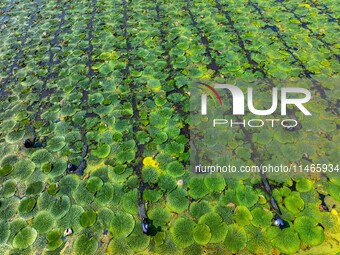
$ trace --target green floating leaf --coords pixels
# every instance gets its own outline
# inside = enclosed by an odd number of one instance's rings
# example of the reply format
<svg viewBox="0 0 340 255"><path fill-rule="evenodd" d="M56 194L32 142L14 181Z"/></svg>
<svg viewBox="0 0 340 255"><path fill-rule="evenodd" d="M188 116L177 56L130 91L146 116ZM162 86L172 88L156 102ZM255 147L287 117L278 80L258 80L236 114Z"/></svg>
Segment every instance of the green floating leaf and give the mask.
<svg viewBox="0 0 340 255"><path fill-rule="evenodd" d="M251 207L256 203L258 199L258 195L257 194L253 188L249 186L239 185L236 189L236 194L237 202L239 205L243 205L247 207Z"/></svg>
<svg viewBox="0 0 340 255"><path fill-rule="evenodd" d="M47 144L47 148L51 151L58 151L62 149L66 145L65 141L65 137L63 136L56 136L48 140Z"/></svg>
<svg viewBox="0 0 340 255"><path fill-rule="evenodd" d="M128 255L132 255L134 254L132 250L128 244L126 238L116 238L112 239L108 247L108 250L109 254L115 254Z"/></svg>
<svg viewBox="0 0 340 255"><path fill-rule="evenodd" d="M97 218L96 212L90 209L83 212L80 217L80 223L83 228L91 226L96 222Z"/></svg>
<svg viewBox="0 0 340 255"><path fill-rule="evenodd" d="M170 175L171 175L175 177L179 177L183 175L184 173L184 168L182 164L177 161L174 161L167 164L166 169Z"/></svg>
<svg viewBox="0 0 340 255"><path fill-rule="evenodd" d="M162 227L166 225L170 220L171 215L169 211L165 208L155 208L150 211L149 212L148 214L149 218L154 222L152 223L156 228L158 227Z"/></svg>
<svg viewBox="0 0 340 255"><path fill-rule="evenodd" d="M137 189L134 189L134 190L127 192L122 198L123 205L123 209L127 212L133 214L137 214L138 212L137 206L138 202L138 193Z"/></svg>
<svg viewBox="0 0 340 255"><path fill-rule="evenodd" d="M25 249L31 245L33 244L37 237L37 231L33 228L29 227L25 227L16 234L13 240L13 247L17 249Z"/></svg>
<svg viewBox="0 0 340 255"><path fill-rule="evenodd" d="M318 227L318 223L314 218L307 216L300 216L302 217L297 217L294 222L294 227L295 229L299 234L302 240L309 245L314 246L316 246L322 244L324 240L324 234L323 230L319 225Z"/></svg>
<svg viewBox="0 0 340 255"><path fill-rule="evenodd" d="M32 211L36 203L36 200L34 198L27 197L23 198L20 202L19 207L18 209L20 213L27 213Z"/></svg>
<svg viewBox="0 0 340 255"><path fill-rule="evenodd" d="M297 233L294 230L290 228L286 228L281 231L280 234L271 241L271 244L280 251L286 254L295 254L300 248L300 240Z"/></svg>
<svg viewBox="0 0 340 255"><path fill-rule="evenodd" d="M334 182L329 182L327 188L329 193L335 200L340 201L340 186L333 183Z"/></svg>
<svg viewBox="0 0 340 255"><path fill-rule="evenodd" d="M45 149L39 149L32 154L31 158L34 163L38 164L42 164L46 162L52 162L54 160L52 155Z"/></svg>
<svg viewBox="0 0 340 255"><path fill-rule="evenodd" d="M71 204L70 199L68 196L64 195L54 201L50 209L50 212L52 216L56 219L59 219L63 217L67 214L71 207Z"/></svg>
<svg viewBox="0 0 340 255"><path fill-rule="evenodd" d="M46 249L49 251L53 251L60 247L63 243L62 238L61 240L62 235L61 231L57 229L55 229L48 233L47 233L46 237L47 241L48 241L46 245Z"/></svg>
<svg viewBox="0 0 340 255"><path fill-rule="evenodd" d="M234 254L236 254L240 251L244 249L246 247L247 237L246 233L244 229L235 224L231 224L233 225L229 225L227 229L227 234L224 241L224 244L227 250Z"/></svg>
<svg viewBox="0 0 340 255"><path fill-rule="evenodd" d="M161 189L166 191L170 191L176 188L177 184L175 178L171 176L168 174L161 174L159 177L159 179L158 184Z"/></svg>
<svg viewBox="0 0 340 255"><path fill-rule="evenodd" d="M98 177L94 176L92 176L87 180L86 185L86 187L89 192L94 193L98 191L103 185L103 181Z"/></svg>
<svg viewBox="0 0 340 255"><path fill-rule="evenodd" d="M104 158L108 157L109 153L110 155L111 149L110 145L106 144L102 144L100 145L94 150L92 150L92 154L97 157L100 158Z"/></svg>
<svg viewBox="0 0 340 255"><path fill-rule="evenodd" d="M146 235L141 231L140 230L135 228L135 229L130 236L127 237L127 242L130 248L135 252L141 252L147 249L150 243L150 236Z"/></svg>
<svg viewBox="0 0 340 255"><path fill-rule="evenodd" d="M2 168L1 166L0 173L0 178L9 174L14 170L14 167L12 166L13 165L8 164L4 165Z"/></svg>
<svg viewBox="0 0 340 255"><path fill-rule="evenodd" d="M269 211L263 209L259 207L256 208L251 211L251 213L253 218L252 223L255 226L261 228L265 228L271 225L272 224L273 214Z"/></svg>
<svg viewBox="0 0 340 255"><path fill-rule="evenodd" d="M188 247L189 246L194 243L193 232L196 224L192 221L188 219L183 218L179 218L175 220L170 229L170 233L173 240L175 244L182 248Z"/></svg>
<svg viewBox="0 0 340 255"><path fill-rule="evenodd" d="M297 214L304 209L304 202L301 198L299 193L297 192L292 192L289 196L284 199L284 203L287 209L294 214Z"/></svg>
<svg viewBox="0 0 340 255"><path fill-rule="evenodd" d="M25 132L25 130L17 130L9 132L6 136L6 141L9 143L15 143L20 141L24 138Z"/></svg>
<svg viewBox="0 0 340 255"><path fill-rule="evenodd" d="M297 180L296 187L296 189L300 192L306 192L312 189L313 187L313 183L310 179L304 178L303 179Z"/></svg>
<svg viewBox="0 0 340 255"><path fill-rule="evenodd" d="M210 212L205 214L201 217L200 218L198 222L200 224L205 224L210 228L211 234L211 238L209 242L212 243L218 243L223 241L224 240L227 233L227 226L226 224L218 213L214 212Z"/></svg>
<svg viewBox="0 0 340 255"><path fill-rule="evenodd" d="M132 231L135 225L135 223L134 219L131 214L126 213L122 212L119 212L115 214L111 221L109 230L112 236L115 237L127 237Z"/></svg>
<svg viewBox="0 0 340 255"><path fill-rule="evenodd" d="M143 167L142 172L142 177L144 182L149 183L156 183L158 180L158 175L159 177L158 171L154 168L150 166L146 167Z"/></svg>
<svg viewBox="0 0 340 255"><path fill-rule="evenodd" d="M198 224L194 229L193 233L193 237L196 243L201 244L199 245L204 245L208 243L209 242L211 238L211 234L210 229L207 225L203 224Z"/></svg>
<svg viewBox="0 0 340 255"><path fill-rule="evenodd" d="M94 238L89 238L85 236L79 236L76 240L73 246L73 254L86 255L95 255L98 248L98 243L96 239Z"/></svg>
<svg viewBox="0 0 340 255"><path fill-rule="evenodd" d="M204 178L204 182L206 187L207 187L210 192L222 192L225 188L226 185L225 180L224 178Z"/></svg>
<svg viewBox="0 0 340 255"><path fill-rule="evenodd" d="M45 186L43 182L39 181L38 182L34 182L29 184L27 188L26 193L28 195L36 195L42 192L45 188Z"/></svg>
<svg viewBox="0 0 340 255"><path fill-rule="evenodd" d="M31 176L35 169L35 165L31 160L27 160L23 159L25 160L20 160L15 163L14 166L13 177L19 178L22 180L26 179L30 176Z"/></svg>
<svg viewBox="0 0 340 255"><path fill-rule="evenodd" d="M15 194L17 181L11 179L4 182L1 191L0 189L0 193L1 197L7 198L11 197Z"/></svg>
<svg viewBox="0 0 340 255"><path fill-rule="evenodd" d="M188 190L189 195L195 199L203 198L205 195L209 194L209 190L207 186L205 184L205 180L202 178L191 178L188 183L189 191Z"/></svg>
<svg viewBox="0 0 340 255"><path fill-rule="evenodd" d="M40 234L44 234L51 230L54 225L55 221L54 217L52 216L50 212L46 211L39 211L39 213L34 217L33 226L39 233Z"/></svg>
<svg viewBox="0 0 340 255"><path fill-rule="evenodd" d="M244 206L237 206L235 210L236 211L234 217L234 219L239 225L244 226L250 224L250 223L253 218L253 217L248 208Z"/></svg>
<svg viewBox="0 0 340 255"><path fill-rule="evenodd" d="M186 190L185 190L181 188L178 188L172 191L167 195L167 199L166 204L169 209L174 212L180 213L187 209L189 205L189 200L188 202L187 194Z"/></svg>
<svg viewBox="0 0 340 255"><path fill-rule="evenodd" d="M0 246L4 245L7 241L9 238L11 232L10 228L10 224L9 223L4 221L0 221Z"/></svg>
<svg viewBox="0 0 340 255"><path fill-rule="evenodd" d="M205 200L200 200L202 201L196 202L196 201L190 204L190 215L195 218L198 219L202 216L207 213L212 212L212 208L213 208L209 203L209 202Z"/></svg>
<svg viewBox="0 0 340 255"><path fill-rule="evenodd" d="M114 189L111 183L104 183L104 185L99 189L95 195L95 201L96 201L101 204L105 204L110 202L112 199L114 195Z"/></svg>
<svg viewBox="0 0 340 255"><path fill-rule="evenodd" d="M159 190L154 190L146 189L145 191L144 189L143 195L143 199L147 201L154 202L156 202L162 197L163 193Z"/></svg>

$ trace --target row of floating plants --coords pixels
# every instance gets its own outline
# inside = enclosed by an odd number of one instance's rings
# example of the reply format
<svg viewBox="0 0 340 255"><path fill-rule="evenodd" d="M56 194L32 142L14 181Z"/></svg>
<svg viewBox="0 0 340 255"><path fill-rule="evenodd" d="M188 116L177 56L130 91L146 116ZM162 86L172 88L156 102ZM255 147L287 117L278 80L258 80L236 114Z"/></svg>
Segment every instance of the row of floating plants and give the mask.
<svg viewBox="0 0 340 255"><path fill-rule="evenodd" d="M247 79L270 78L267 82L256 84L258 100L265 100L273 87L270 79L305 78L298 86L312 89L313 96L319 99L308 104L314 119L307 119L297 111L291 113L302 124L298 130L274 129L229 129L226 133L228 143L225 150L227 159L233 164L254 165L256 157L273 164L339 163L338 104L339 93L336 89L339 66L339 46L336 35L339 28L338 7L331 1L298 3L291 1L170 1L105 0L52 2L45 0L16 2L9 0L0 3L0 8L4 16L0 22L1 38L0 65L1 69L0 110L0 254L7 254L236 254L333 254L338 252L340 184L338 178L318 173L312 173L308 179L280 175L270 182L273 199L277 202L286 226L282 229L272 224L276 212L270 207L270 198L261 186L260 178L194 178L189 173L189 137L190 127L189 112L190 83L193 78L222 82L226 79L243 78ZM149 235L143 234L139 212L140 196L146 208L150 229ZM37 138L34 148L25 148L23 140ZM72 166L78 168L85 159L86 165L84 172L72 172ZM206 153L213 152L217 137L211 137L211 146ZM247 112L244 118L252 118Z"/></svg>

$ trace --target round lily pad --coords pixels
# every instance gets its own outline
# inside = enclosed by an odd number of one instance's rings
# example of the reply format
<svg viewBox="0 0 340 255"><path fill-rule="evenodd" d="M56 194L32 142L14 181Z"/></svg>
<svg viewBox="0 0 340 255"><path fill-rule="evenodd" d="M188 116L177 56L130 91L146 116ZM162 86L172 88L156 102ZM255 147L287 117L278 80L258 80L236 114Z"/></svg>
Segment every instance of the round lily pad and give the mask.
<svg viewBox="0 0 340 255"><path fill-rule="evenodd" d="M45 188L45 186L43 182L39 181L38 182L34 182L29 184L27 188L26 193L28 195L36 195L42 192Z"/></svg>
<svg viewBox="0 0 340 255"><path fill-rule="evenodd" d="M150 166L146 167L143 167L142 172L143 181L147 183L156 183L158 179L159 173L158 175L158 171L154 168Z"/></svg>
<svg viewBox="0 0 340 255"><path fill-rule="evenodd" d="M19 207L18 209L20 213L27 213L32 211L36 203L36 200L34 198L28 197L23 198L20 202Z"/></svg>
<svg viewBox="0 0 340 255"><path fill-rule="evenodd" d="M55 221L54 217L52 216L50 212L46 211L39 211L39 212L34 218L33 226L39 233L40 234L44 234L51 230L54 225Z"/></svg>
<svg viewBox="0 0 340 255"><path fill-rule="evenodd" d="M243 228L242 228L236 224L231 224L233 225L229 225L227 229L227 234L224 241L224 244L227 250L234 254L236 254L240 251L246 247L247 237L246 233Z"/></svg>
<svg viewBox="0 0 340 255"><path fill-rule="evenodd" d="M85 236L79 236L74 243L73 248L73 254L86 255L95 255L98 248L98 241L94 238L89 238Z"/></svg>
<svg viewBox="0 0 340 255"><path fill-rule="evenodd" d="M203 197L209 193L209 189L208 188L205 184L205 182L203 178L191 178L188 183L189 191L188 190L189 195L195 199L198 199Z"/></svg>
<svg viewBox="0 0 340 255"><path fill-rule="evenodd" d="M243 226L248 225L253 218L253 217L248 208L244 206L237 206L235 211L234 219L239 225Z"/></svg>
<svg viewBox="0 0 340 255"><path fill-rule="evenodd" d="M50 212L52 216L56 219L59 219L65 216L70 209L71 208L71 204L70 199L68 196L64 195L54 201L50 208Z"/></svg>
<svg viewBox="0 0 340 255"><path fill-rule="evenodd" d="M148 214L149 218L153 221L153 225L157 228L158 227L162 227L166 225L170 220L170 216L171 216L170 212L165 208L153 208Z"/></svg>
<svg viewBox="0 0 340 255"><path fill-rule="evenodd" d="M0 246L4 245L7 241L9 237L11 232L10 229L10 225L9 223L4 221L0 221Z"/></svg>
<svg viewBox="0 0 340 255"><path fill-rule="evenodd" d="M6 141L9 143L15 143L22 140L23 139L25 134L25 130L14 130L10 132L6 135Z"/></svg>
<svg viewBox="0 0 340 255"><path fill-rule="evenodd" d="M195 218L198 219L206 213L211 212L212 210L212 206L206 200L202 200L198 202L194 202L190 204L190 215Z"/></svg>
<svg viewBox="0 0 340 255"><path fill-rule="evenodd" d="M188 219L182 218L177 218L173 223L170 229L170 233L173 240L175 244L182 248L188 247L189 246L194 243L194 239L193 235L195 226L196 224L192 221Z"/></svg>
<svg viewBox="0 0 340 255"><path fill-rule="evenodd" d="M16 184L17 184L16 180L9 179L4 182L1 190L0 191L1 197L8 198L14 195L16 190Z"/></svg>
<svg viewBox="0 0 340 255"><path fill-rule="evenodd" d="M210 192L222 192L224 189L226 185L225 180L224 178L206 178L205 177L204 182L206 186Z"/></svg>
<svg viewBox="0 0 340 255"><path fill-rule="evenodd" d="M299 233L299 235L303 241L309 245L314 246L320 245L324 240L324 234L323 230L319 225L318 227L318 223L314 218L307 216L300 216L302 217L297 217L294 222L294 226L295 230Z"/></svg>
<svg viewBox="0 0 340 255"><path fill-rule="evenodd" d="M112 239L108 247L108 250L109 254L117 254L132 255L134 254L132 250L128 244L126 238L115 238L113 239Z"/></svg>
<svg viewBox="0 0 340 255"><path fill-rule="evenodd" d="M227 233L227 226L226 224L218 213L214 212L209 212L200 217L198 223L207 225L210 229L211 233L211 238L209 242L212 243L218 243L224 240Z"/></svg>
<svg viewBox="0 0 340 255"><path fill-rule="evenodd" d="M184 173L184 168L182 164L177 161L174 161L167 164L166 168L168 173L174 177L179 177L183 175Z"/></svg>
<svg viewBox="0 0 340 255"><path fill-rule="evenodd" d="M91 192L91 193L95 193L96 192L103 186L103 182L99 177L95 176L92 176L87 180L86 185L87 190Z"/></svg>
<svg viewBox="0 0 340 255"><path fill-rule="evenodd" d="M53 151L58 151L62 149L66 144L65 141L65 137L63 136L55 136L47 141L47 146L48 150Z"/></svg>
<svg viewBox="0 0 340 255"><path fill-rule="evenodd" d="M29 227L25 227L16 234L13 240L13 247L17 249L25 249L31 245L33 244L37 237L37 231L33 228Z"/></svg>
<svg viewBox="0 0 340 255"><path fill-rule="evenodd" d="M60 230L59 229L55 229L47 233L46 237L47 241L48 241L46 245L46 249L50 251L54 251L55 250L61 246L63 242L61 238L62 236L62 234Z"/></svg>
<svg viewBox="0 0 340 255"><path fill-rule="evenodd" d="M300 240L298 235L294 230L290 228L287 228L282 230L280 234L275 237L271 242L272 245L280 251L286 254L295 254L300 248Z"/></svg>
<svg viewBox="0 0 340 255"><path fill-rule="evenodd" d="M70 209L65 216L59 219L57 223L59 228L63 229L70 228L72 229L74 233L75 233L81 229L82 228L80 224L80 217L84 210L81 206L77 205L72 205Z"/></svg>
<svg viewBox="0 0 340 255"><path fill-rule="evenodd" d="M253 188L249 186L239 185L236 189L236 193L237 203L244 206L249 207L253 206L257 201L258 200L258 196L254 189Z"/></svg>
<svg viewBox="0 0 340 255"><path fill-rule="evenodd" d="M21 160L15 163L14 166L13 176L19 178L23 180L28 178L28 177L32 175L32 174L35 169L35 164L30 160L23 159L25 160Z"/></svg>
<svg viewBox="0 0 340 255"><path fill-rule="evenodd" d="M251 213L253 218L251 223L255 226L257 227L264 228L269 226L272 224L272 220L273 216L272 212L268 211L265 210L259 207L256 208L251 211Z"/></svg>
<svg viewBox="0 0 340 255"><path fill-rule="evenodd" d="M210 229L207 225L203 224L198 224L194 229L193 233L193 237L196 243L201 244L199 245L204 245L208 243L209 242L211 238L211 234Z"/></svg>
<svg viewBox="0 0 340 255"><path fill-rule="evenodd" d="M101 204L105 204L110 202L112 199L114 195L114 189L111 183L104 183L104 185L99 189L95 195L95 201L96 201Z"/></svg>
<svg viewBox="0 0 340 255"><path fill-rule="evenodd" d="M150 241L150 236L146 235L141 231L140 230L135 228L135 229L130 236L127 237L127 242L130 248L135 252L140 252L145 250L148 248Z"/></svg>
<svg viewBox="0 0 340 255"><path fill-rule="evenodd" d="M294 214L296 214L303 210L304 208L304 202L301 198L299 193L297 192L292 192L289 196L284 199L284 203L287 209Z"/></svg>
<svg viewBox="0 0 340 255"><path fill-rule="evenodd" d="M36 151L35 151L31 156L32 161L37 164L42 164L46 162L52 162L54 160L52 155L45 149L40 149Z"/></svg>
<svg viewBox="0 0 340 255"><path fill-rule="evenodd" d="M186 197L187 195L187 191L181 188L178 188L172 191L167 195L167 199L166 204L168 208L172 211L179 213L182 212L188 208L189 204L188 198Z"/></svg>
<svg viewBox="0 0 340 255"><path fill-rule="evenodd" d="M158 184L161 189L166 191L170 191L176 188L177 184L175 178L168 174L161 174L159 177L159 179Z"/></svg>
<svg viewBox="0 0 340 255"><path fill-rule="evenodd" d="M82 227L87 227L91 226L95 223L97 219L97 215L95 211L91 210L87 210L83 212L80 217L80 223Z"/></svg>
<svg viewBox="0 0 340 255"><path fill-rule="evenodd" d="M296 189L300 192L306 192L312 189L313 187L313 183L310 179L304 178L299 180L298 180L296 184Z"/></svg>
<svg viewBox="0 0 340 255"><path fill-rule="evenodd" d="M4 165L4 166L0 168L0 178L9 174L14 170L14 167L12 165L8 164Z"/></svg>
<svg viewBox="0 0 340 255"><path fill-rule="evenodd" d="M127 212L133 214L137 214L138 212L137 208L138 200L138 193L137 189L133 189L135 190L130 191L125 194L124 195L122 199L123 205L123 209Z"/></svg>
<svg viewBox="0 0 340 255"><path fill-rule="evenodd" d="M97 157L100 158L106 158L110 153L111 149L110 145L106 144L102 144L100 145L94 150L92 150L92 154Z"/></svg>
<svg viewBox="0 0 340 255"><path fill-rule="evenodd" d="M127 237L132 231L135 225L135 223L134 219L131 214L126 213L122 212L119 212L115 214L110 223L110 227L109 230L113 237Z"/></svg>

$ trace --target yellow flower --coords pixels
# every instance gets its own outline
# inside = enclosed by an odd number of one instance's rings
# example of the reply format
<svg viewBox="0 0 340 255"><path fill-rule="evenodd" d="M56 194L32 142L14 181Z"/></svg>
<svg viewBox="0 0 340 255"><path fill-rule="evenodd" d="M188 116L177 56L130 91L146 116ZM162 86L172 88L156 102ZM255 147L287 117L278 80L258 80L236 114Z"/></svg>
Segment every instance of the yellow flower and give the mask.
<svg viewBox="0 0 340 255"><path fill-rule="evenodd" d="M143 164L145 166L151 166L155 168L158 168L159 164L159 163L155 161L152 157L146 157L145 159L144 157Z"/></svg>

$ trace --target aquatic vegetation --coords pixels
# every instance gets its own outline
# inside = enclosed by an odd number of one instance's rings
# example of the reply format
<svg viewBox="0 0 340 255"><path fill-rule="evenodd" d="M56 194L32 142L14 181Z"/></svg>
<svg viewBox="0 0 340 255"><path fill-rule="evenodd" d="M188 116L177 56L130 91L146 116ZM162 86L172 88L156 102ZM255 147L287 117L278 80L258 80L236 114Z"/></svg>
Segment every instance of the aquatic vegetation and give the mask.
<svg viewBox="0 0 340 255"><path fill-rule="evenodd" d="M198 1L145 1L129 0L53 1L1 0L0 103L0 254L272 254L334 254L338 252L340 224L339 133L339 77L338 8L332 0L298 2L267 0L230 1L224 0ZM210 116L199 116L199 109L192 107L196 94L206 93L211 103L229 120L238 121L253 119L249 106L243 116L232 116L232 104L224 94L220 101L209 85L226 82L238 86L244 92L246 83L254 89L253 104L256 109L269 109L273 87L300 87L310 90L312 98L305 106L313 114L310 118L301 113L298 108L288 105L286 117L298 121L297 127L271 126L269 121L264 128L221 125L222 136L208 124ZM266 164L288 166L298 173L233 173L229 175L202 174L194 175L190 172L192 163L247 166ZM276 111L267 118L277 119ZM200 123L202 130L194 128Z"/></svg>

